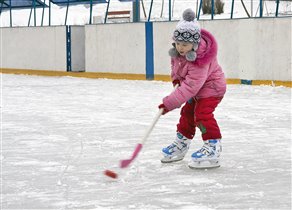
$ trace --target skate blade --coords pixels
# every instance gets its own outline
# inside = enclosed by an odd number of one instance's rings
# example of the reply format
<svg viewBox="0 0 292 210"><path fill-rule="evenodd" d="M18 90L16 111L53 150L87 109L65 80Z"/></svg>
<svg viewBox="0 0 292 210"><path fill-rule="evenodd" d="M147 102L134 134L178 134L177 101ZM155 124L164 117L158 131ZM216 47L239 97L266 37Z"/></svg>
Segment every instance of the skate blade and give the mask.
<svg viewBox="0 0 292 210"><path fill-rule="evenodd" d="M210 162L212 161L200 161L194 162L196 161L191 161L188 163L188 167L192 169L207 169L216 168L220 167L220 162L218 161L212 162L214 161Z"/></svg>
<svg viewBox="0 0 292 210"><path fill-rule="evenodd" d="M163 163L170 163L179 161L183 160L184 156L182 157L171 157L167 156L161 159L162 164Z"/></svg>

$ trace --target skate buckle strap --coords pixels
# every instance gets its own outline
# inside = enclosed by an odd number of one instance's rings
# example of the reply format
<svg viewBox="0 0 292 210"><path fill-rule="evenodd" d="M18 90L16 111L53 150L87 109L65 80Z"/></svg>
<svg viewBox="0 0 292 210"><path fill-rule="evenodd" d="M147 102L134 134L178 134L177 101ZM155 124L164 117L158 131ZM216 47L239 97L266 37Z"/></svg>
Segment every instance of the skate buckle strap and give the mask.
<svg viewBox="0 0 292 210"><path fill-rule="evenodd" d="M214 154L215 146L213 145L208 144L210 143L205 143L199 151L199 153L200 153L207 156L212 155Z"/></svg>
<svg viewBox="0 0 292 210"><path fill-rule="evenodd" d="M199 151L201 153L205 155L210 155L212 153L211 149L207 146L204 145Z"/></svg>
<svg viewBox="0 0 292 210"><path fill-rule="evenodd" d="M176 148L181 151L182 150L188 146L185 142L181 141L181 142L174 141L171 145L166 148L168 149L170 154L174 152L175 151L174 148Z"/></svg>

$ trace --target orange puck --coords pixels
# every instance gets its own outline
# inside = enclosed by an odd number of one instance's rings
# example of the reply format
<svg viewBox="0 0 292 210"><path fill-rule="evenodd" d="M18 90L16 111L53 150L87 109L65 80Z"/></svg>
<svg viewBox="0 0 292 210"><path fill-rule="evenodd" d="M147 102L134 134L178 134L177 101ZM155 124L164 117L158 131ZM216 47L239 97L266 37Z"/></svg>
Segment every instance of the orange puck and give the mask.
<svg viewBox="0 0 292 210"><path fill-rule="evenodd" d="M118 177L117 173L114 172L110 170L105 170L104 173L106 176L116 179Z"/></svg>

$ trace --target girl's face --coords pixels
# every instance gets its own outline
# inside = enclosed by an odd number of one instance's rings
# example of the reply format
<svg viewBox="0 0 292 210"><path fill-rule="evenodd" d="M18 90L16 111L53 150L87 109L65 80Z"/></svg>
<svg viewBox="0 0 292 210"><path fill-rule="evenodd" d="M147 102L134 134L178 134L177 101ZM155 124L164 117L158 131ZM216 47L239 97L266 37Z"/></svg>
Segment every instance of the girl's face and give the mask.
<svg viewBox="0 0 292 210"><path fill-rule="evenodd" d="M176 49L179 53L181 56L185 56L187 53L193 49L193 44L188 42L175 42L176 48Z"/></svg>

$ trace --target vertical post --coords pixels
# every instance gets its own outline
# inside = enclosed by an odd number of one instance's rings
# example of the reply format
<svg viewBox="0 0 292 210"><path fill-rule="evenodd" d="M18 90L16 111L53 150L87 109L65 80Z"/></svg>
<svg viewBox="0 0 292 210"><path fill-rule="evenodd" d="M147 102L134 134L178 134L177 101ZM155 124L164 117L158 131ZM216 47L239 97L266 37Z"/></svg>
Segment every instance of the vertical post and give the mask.
<svg viewBox="0 0 292 210"><path fill-rule="evenodd" d="M253 17L253 0L251 0L251 17Z"/></svg>
<svg viewBox="0 0 292 210"><path fill-rule="evenodd" d="M3 3L1 1L0 13L0 15L1 17Z"/></svg>
<svg viewBox="0 0 292 210"><path fill-rule="evenodd" d="M12 9L11 6L12 8L11 1L12 0L9 0L9 4L10 14L10 27L12 27Z"/></svg>
<svg viewBox="0 0 292 210"><path fill-rule="evenodd" d="M108 11L109 10L110 0L108 0L108 2L105 16L104 23L105 24L107 19Z"/></svg>
<svg viewBox="0 0 292 210"><path fill-rule="evenodd" d="M213 21L214 17L214 0L211 0L211 18Z"/></svg>
<svg viewBox="0 0 292 210"><path fill-rule="evenodd" d="M133 3L133 22L139 22L140 20L140 0L134 0Z"/></svg>
<svg viewBox="0 0 292 210"><path fill-rule="evenodd" d="M234 7L234 0L232 0L231 13L231 17L229 18L233 19L233 15Z"/></svg>
<svg viewBox="0 0 292 210"><path fill-rule="evenodd" d="M260 17L264 16L263 15L263 0L260 0Z"/></svg>
<svg viewBox="0 0 292 210"><path fill-rule="evenodd" d="M49 26L51 26L51 1L49 0Z"/></svg>
<svg viewBox="0 0 292 210"><path fill-rule="evenodd" d="M29 18L28 24L28 28L30 26L31 18L33 7L31 7Z"/></svg>
<svg viewBox="0 0 292 210"><path fill-rule="evenodd" d="M196 15L195 13L197 19L198 15L198 0L196 0Z"/></svg>
<svg viewBox="0 0 292 210"><path fill-rule="evenodd" d="M279 0L277 0L276 4L277 2L276 9L276 17L278 17L278 13L279 5Z"/></svg>
<svg viewBox="0 0 292 210"><path fill-rule="evenodd" d="M43 5L42 18L41 22L41 26L43 26L44 13L46 0L44 0Z"/></svg>
<svg viewBox="0 0 292 210"><path fill-rule="evenodd" d="M1 2L0 12L0 16L1 16L3 4L3 2Z"/></svg>
<svg viewBox="0 0 292 210"><path fill-rule="evenodd" d="M169 21L171 21L171 0L169 0Z"/></svg>
<svg viewBox="0 0 292 210"><path fill-rule="evenodd" d="M90 11L89 24L92 24L92 0L90 0Z"/></svg>
<svg viewBox="0 0 292 210"><path fill-rule="evenodd" d="M199 20L202 6L202 1L204 0L200 0L200 5L199 6L198 13L197 20Z"/></svg>
<svg viewBox="0 0 292 210"><path fill-rule="evenodd" d="M153 4L153 0L151 0L150 9L149 9L148 22L150 21L151 15Z"/></svg>
<svg viewBox="0 0 292 210"><path fill-rule="evenodd" d="M154 58L153 41L153 23L151 22L145 22L145 32L146 38L145 36L146 42L146 79L149 80L153 80L154 78Z"/></svg>
<svg viewBox="0 0 292 210"><path fill-rule="evenodd" d="M67 72L68 72L72 71L71 66L71 26L66 26L66 48L67 56L66 54L67 60Z"/></svg>
<svg viewBox="0 0 292 210"><path fill-rule="evenodd" d="M34 16L34 26L36 26L36 4L35 0L33 0Z"/></svg>
<svg viewBox="0 0 292 210"><path fill-rule="evenodd" d="M67 25L67 19L69 6L69 0L67 0L67 5L65 19L65 25Z"/></svg>

